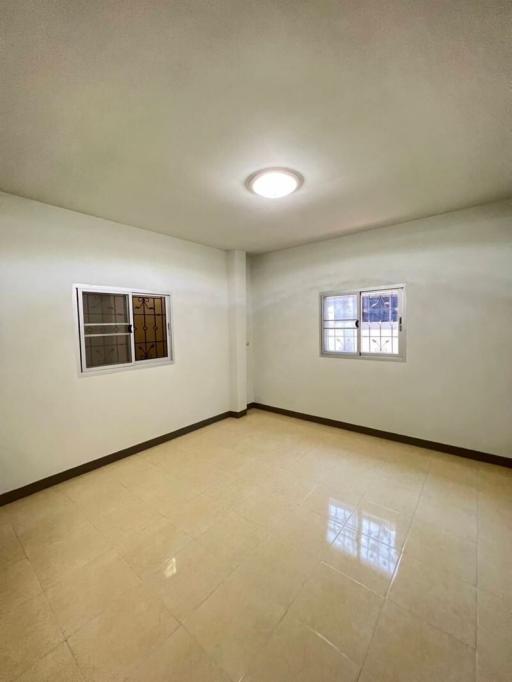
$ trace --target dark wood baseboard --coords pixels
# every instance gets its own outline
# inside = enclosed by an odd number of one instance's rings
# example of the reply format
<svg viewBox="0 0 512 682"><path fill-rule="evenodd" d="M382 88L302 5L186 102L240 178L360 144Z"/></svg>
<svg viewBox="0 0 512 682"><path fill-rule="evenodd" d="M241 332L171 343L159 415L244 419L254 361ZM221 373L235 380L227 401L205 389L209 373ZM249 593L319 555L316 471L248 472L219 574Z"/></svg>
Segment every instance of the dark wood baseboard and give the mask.
<svg viewBox="0 0 512 682"><path fill-rule="evenodd" d="M235 418L239 418L245 416L247 413L247 409L242 410L237 412L235 411L231 411L227 414L231 417Z"/></svg>
<svg viewBox="0 0 512 682"><path fill-rule="evenodd" d="M239 412L229 411L219 414L141 443L129 447L82 464L31 483L16 489L0 494L0 506L4 505L42 490L116 461L184 435L201 428L230 417L239 418L247 414L247 409Z"/></svg>
<svg viewBox="0 0 512 682"><path fill-rule="evenodd" d="M512 467L512 459L497 455L464 448L457 446L425 440L420 438L399 434L327 418L316 416L264 404L253 402L248 405L248 409L254 408L280 414L287 416L317 423L394 441L399 442L463 457L487 463L508 467Z"/></svg>
<svg viewBox="0 0 512 682"><path fill-rule="evenodd" d="M252 402L242 411L228 411L157 437L85 463L31 483L16 489L0 494L0 506L4 505L111 463L191 432L227 418L239 418L246 415L248 409L254 408L276 413L291 417L403 443L434 450L506 467L512 467L512 459L489 453L481 452L447 444L439 443L422 439L331 419L307 414L273 406Z"/></svg>

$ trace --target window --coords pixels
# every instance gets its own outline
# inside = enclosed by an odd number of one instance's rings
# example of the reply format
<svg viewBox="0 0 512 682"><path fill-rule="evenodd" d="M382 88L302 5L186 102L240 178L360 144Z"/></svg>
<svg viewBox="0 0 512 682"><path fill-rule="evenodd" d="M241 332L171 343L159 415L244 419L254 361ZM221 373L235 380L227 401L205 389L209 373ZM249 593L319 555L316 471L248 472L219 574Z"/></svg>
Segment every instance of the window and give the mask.
<svg viewBox="0 0 512 682"><path fill-rule="evenodd" d="M167 363L172 361L170 327L170 296L166 294L143 292L133 292L129 290L76 286L76 294L79 326L81 371L86 372Z"/></svg>
<svg viewBox="0 0 512 682"><path fill-rule="evenodd" d="M330 356L399 359L405 359L405 348L404 285L342 293L327 293L321 295L321 355Z"/></svg>

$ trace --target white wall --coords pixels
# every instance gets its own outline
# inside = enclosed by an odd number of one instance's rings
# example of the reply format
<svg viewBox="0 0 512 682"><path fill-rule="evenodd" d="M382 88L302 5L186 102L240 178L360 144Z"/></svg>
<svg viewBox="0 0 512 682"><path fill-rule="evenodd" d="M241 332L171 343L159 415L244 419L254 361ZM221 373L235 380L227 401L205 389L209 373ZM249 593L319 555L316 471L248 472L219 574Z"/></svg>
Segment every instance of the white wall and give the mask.
<svg viewBox="0 0 512 682"><path fill-rule="evenodd" d="M231 409L230 386L227 257L225 252L0 193L0 493ZM175 364L93 376L78 376L77 337L73 314L72 283L82 283L170 291L173 295Z"/></svg>
<svg viewBox="0 0 512 682"><path fill-rule="evenodd" d="M251 262L252 288L255 400L262 403L403 434L512 457L512 204L508 202L462 211L253 257ZM319 357L319 292L402 282L407 285L407 359L406 363Z"/></svg>

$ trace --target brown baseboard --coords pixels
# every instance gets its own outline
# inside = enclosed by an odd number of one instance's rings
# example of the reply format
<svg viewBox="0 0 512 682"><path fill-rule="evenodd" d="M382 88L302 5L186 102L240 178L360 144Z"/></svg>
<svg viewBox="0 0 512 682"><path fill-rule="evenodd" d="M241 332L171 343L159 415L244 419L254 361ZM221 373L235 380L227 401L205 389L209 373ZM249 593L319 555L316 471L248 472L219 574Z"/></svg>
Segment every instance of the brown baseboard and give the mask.
<svg viewBox="0 0 512 682"><path fill-rule="evenodd" d="M255 408L325 425L343 429L381 438L455 455L487 463L508 467L512 467L512 459L497 455L464 448L457 446L425 440L420 438L390 432L327 418L307 414L273 406L253 402L248 405L248 409Z"/></svg>
<svg viewBox="0 0 512 682"><path fill-rule="evenodd" d="M235 411L230 411L228 414L228 416L235 418L239 418L245 416L247 413L247 409L242 410L237 412Z"/></svg>
<svg viewBox="0 0 512 682"><path fill-rule="evenodd" d="M31 483L16 489L0 494L0 506L4 505L52 486L124 458L209 425L230 417L239 418L247 414L247 409L239 412L229 411L213 416L198 422L146 441L82 464Z"/></svg>

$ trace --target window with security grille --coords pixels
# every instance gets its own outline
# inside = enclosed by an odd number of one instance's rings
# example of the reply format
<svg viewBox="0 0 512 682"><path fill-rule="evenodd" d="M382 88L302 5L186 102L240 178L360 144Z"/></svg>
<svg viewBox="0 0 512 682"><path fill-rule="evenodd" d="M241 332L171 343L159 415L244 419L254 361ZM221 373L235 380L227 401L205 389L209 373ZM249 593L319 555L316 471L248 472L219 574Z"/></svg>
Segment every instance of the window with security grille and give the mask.
<svg viewBox="0 0 512 682"><path fill-rule="evenodd" d="M76 291L80 342L80 360L82 372L127 368L142 364L160 364L172 361L170 331L170 296L166 294L149 293L99 287L76 287Z"/></svg>
<svg viewBox="0 0 512 682"><path fill-rule="evenodd" d="M168 342L167 335L167 316L165 296L143 295L132 295L133 320L135 340L135 361L141 361L167 357L168 351L167 346Z"/></svg>
<svg viewBox="0 0 512 682"><path fill-rule="evenodd" d="M321 294L321 353L327 356L405 359L405 286L396 286L351 292Z"/></svg>

